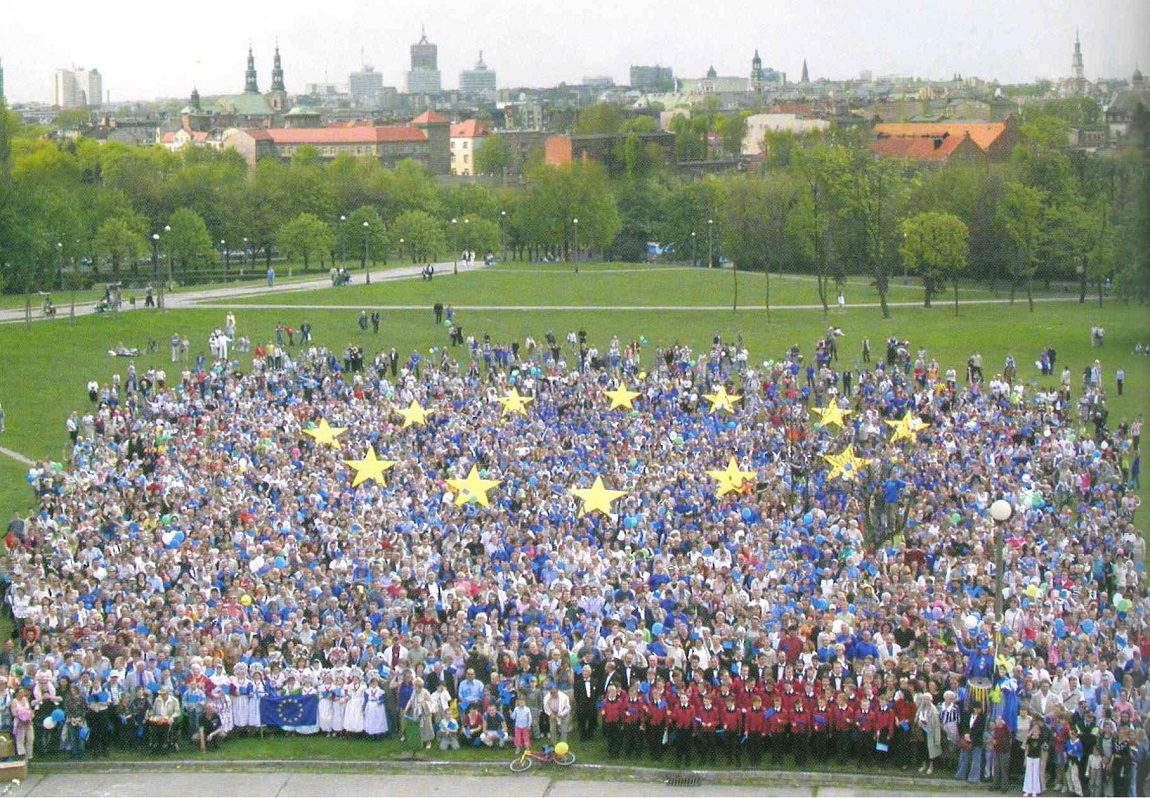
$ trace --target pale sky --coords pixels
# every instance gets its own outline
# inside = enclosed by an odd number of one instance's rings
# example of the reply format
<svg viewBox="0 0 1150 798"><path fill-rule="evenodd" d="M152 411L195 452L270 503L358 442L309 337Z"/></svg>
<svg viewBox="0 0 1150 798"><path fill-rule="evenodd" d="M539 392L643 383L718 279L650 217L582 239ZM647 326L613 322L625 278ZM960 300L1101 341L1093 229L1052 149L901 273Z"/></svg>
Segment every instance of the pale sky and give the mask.
<svg viewBox="0 0 1150 798"><path fill-rule="evenodd" d="M720 75L749 75L751 56L757 47L765 64L798 81L805 56L812 78L856 78L860 71L944 79L956 73L1011 83L1069 76L1075 31L1081 34L1087 78L1130 76L1136 64L1150 70L1150 1L1137 0L891 0L884 4L859 0L754 2L750 0L593 0L580 4L517 0L331 0L243 0L219 4L113 0L100 4L63 0L43 6L27 0L8 0L0 20L0 57L8 100L50 102L53 70L63 67L98 68L113 102L187 96L195 85L204 95L242 92L248 41L253 44L261 92L269 89L274 45L279 38L288 93L302 93L306 82L345 83L349 73L370 62L383 76L384 84L404 90L410 45L419 39L421 26L438 49L444 88L457 88L460 70L473 67L480 49L489 68L496 70L499 88L579 83L584 76L608 75L625 85L631 64L670 64L678 77L701 77L712 63Z"/></svg>

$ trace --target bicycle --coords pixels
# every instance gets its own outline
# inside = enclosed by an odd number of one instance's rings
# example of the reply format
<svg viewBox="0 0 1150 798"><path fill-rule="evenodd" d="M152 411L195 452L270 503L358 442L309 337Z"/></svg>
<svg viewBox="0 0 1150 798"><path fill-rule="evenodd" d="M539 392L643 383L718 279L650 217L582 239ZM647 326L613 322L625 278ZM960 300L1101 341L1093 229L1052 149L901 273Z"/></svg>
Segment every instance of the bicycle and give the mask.
<svg viewBox="0 0 1150 798"><path fill-rule="evenodd" d="M575 755L569 750L564 755L556 755L553 748L547 745L539 753L531 749L526 749L508 764L512 772L520 773L529 770L536 761L544 764L553 763L566 767L575 763L576 759Z"/></svg>

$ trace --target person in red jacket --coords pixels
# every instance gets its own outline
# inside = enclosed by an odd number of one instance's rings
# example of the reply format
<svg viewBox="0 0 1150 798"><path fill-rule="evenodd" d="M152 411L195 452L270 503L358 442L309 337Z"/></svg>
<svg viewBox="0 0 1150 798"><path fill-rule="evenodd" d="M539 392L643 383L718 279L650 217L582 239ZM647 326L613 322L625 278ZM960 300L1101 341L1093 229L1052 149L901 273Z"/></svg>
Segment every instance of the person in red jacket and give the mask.
<svg viewBox="0 0 1150 798"><path fill-rule="evenodd" d="M761 764L763 752L766 746L767 721L762 696L752 693L750 707L746 709L744 716L744 736L749 760L752 766L756 768Z"/></svg>
<svg viewBox="0 0 1150 798"><path fill-rule="evenodd" d="M832 710L832 743L836 757L840 765L845 765L851 756L853 735L855 728L856 709L849 702L846 692L839 692L836 698L836 702Z"/></svg>
<svg viewBox="0 0 1150 798"><path fill-rule="evenodd" d="M773 700L773 705L765 714L767 729L767 748L771 754L775 763L779 763L786 754L790 752L790 746L791 738L789 733L790 719L790 712L783 703L783 696L776 694Z"/></svg>
<svg viewBox="0 0 1150 798"><path fill-rule="evenodd" d="M855 729L852 735L851 748L859 764L864 767L870 767L875 759L877 736L876 728L878 717L871 705L870 697L863 697L860 701L859 709L855 716Z"/></svg>
<svg viewBox="0 0 1150 798"><path fill-rule="evenodd" d="M612 759L618 758L621 748L622 727L627 705L626 698L620 694L618 687L613 681L607 688L607 693L603 700L603 705L600 711L608 757Z"/></svg>
<svg viewBox="0 0 1150 798"><path fill-rule="evenodd" d="M690 763L690 753L694 742L696 722L696 712L686 692L680 692L670 711L668 721L669 733L673 740L677 766L681 769L686 769Z"/></svg>
<svg viewBox="0 0 1150 798"><path fill-rule="evenodd" d="M809 711L805 706L804 702L802 697L795 702L794 707L790 713L790 743L794 756L795 766L800 769L805 766L810 744L811 726L811 716Z"/></svg>
<svg viewBox="0 0 1150 798"><path fill-rule="evenodd" d="M881 766L890 763L890 748L893 737L895 725L895 717L894 708L890 700L889 694L885 690L880 693L878 706L876 710L875 728L876 736L876 760Z"/></svg>
<svg viewBox="0 0 1150 798"><path fill-rule="evenodd" d="M721 731L721 720L718 706L713 701L711 695L708 693L703 695L702 702L696 713L698 720L697 746L700 754L701 763L705 766L715 764Z"/></svg>
<svg viewBox="0 0 1150 798"><path fill-rule="evenodd" d="M892 740L891 760L900 770L907 770L913 762L915 753L911 735L914 727L914 720L916 709L910 687L901 687L893 701L894 717L894 728Z"/></svg>
<svg viewBox="0 0 1150 798"><path fill-rule="evenodd" d="M624 756L630 758L640 754L644 743L644 732L646 724L645 703L639 689L641 684L637 681L633 681L630 686L626 700L622 730Z"/></svg>
<svg viewBox="0 0 1150 798"><path fill-rule="evenodd" d="M811 752L817 762L823 764L829 761L832 750L831 741L832 730L831 725L833 710L826 697L820 695L811 711Z"/></svg>
<svg viewBox="0 0 1150 798"><path fill-rule="evenodd" d="M720 719L722 730L723 741L728 762L732 767L741 767L742 761L744 726L744 710L738 706L734 695L728 695L725 700L725 705L720 708Z"/></svg>
<svg viewBox="0 0 1150 798"><path fill-rule="evenodd" d="M655 761L661 761L663 755L669 710L667 700L668 696L665 692L661 681L656 681L647 695L645 710L646 722L646 739L648 754Z"/></svg>

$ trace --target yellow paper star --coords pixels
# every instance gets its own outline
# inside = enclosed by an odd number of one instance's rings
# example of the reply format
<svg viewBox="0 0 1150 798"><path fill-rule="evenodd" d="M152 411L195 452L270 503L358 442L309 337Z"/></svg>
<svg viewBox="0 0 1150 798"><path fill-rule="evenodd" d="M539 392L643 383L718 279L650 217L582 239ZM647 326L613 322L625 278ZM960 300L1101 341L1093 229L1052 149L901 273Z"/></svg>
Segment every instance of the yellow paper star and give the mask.
<svg viewBox="0 0 1150 798"><path fill-rule="evenodd" d="M918 432L930 426L922 421L909 410L908 410L902 419L895 421L885 420L886 424L892 427L895 431L891 440L894 442L904 439L915 441Z"/></svg>
<svg viewBox="0 0 1150 798"><path fill-rule="evenodd" d="M317 444L329 444L334 448L340 448L340 442L336 439L346 431L347 427L334 427L330 426L326 419L321 418L318 425L315 428L302 430L306 434L312 436Z"/></svg>
<svg viewBox="0 0 1150 798"><path fill-rule="evenodd" d="M533 401L533 397L527 396L520 396L515 388L512 388L507 396L497 399L503 406L502 416L515 413L526 415L526 406Z"/></svg>
<svg viewBox="0 0 1150 798"><path fill-rule="evenodd" d="M416 400L412 400L410 406L405 409L400 409L395 412L403 416L405 420L402 428L406 428L412 425L426 425L427 417L435 410L426 410L420 406Z"/></svg>
<svg viewBox="0 0 1150 798"><path fill-rule="evenodd" d="M387 485L382 474L395 465L396 461L381 460L377 458L374 447L369 446L367 454L363 460L344 460L345 464L353 468L357 473L351 487L355 487L370 479L374 479L379 485Z"/></svg>
<svg viewBox="0 0 1150 798"><path fill-rule="evenodd" d="M611 515L611 502L625 495L627 491L612 490L606 489L603 485L601 477L597 477L591 488L575 488L569 489L568 493L583 500L583 506L579 513L580 516L592 511L597 510L607 515Z"/></svg>
<svg viewBox="0 0 1150 798"><path fill-rule="evenodd" d="M820 416L819 425L825 427L835 424L841 429L845 428L844 417L852 411L841 409L837 401L832 399L824 408L812 408L812 412L816 413Z"/></svg>
<svg viewBox="0 0 1150 798"><path fill-rule="evenodd" d="M852 446L847 446L843 452L837 455L825 455L824 459L833 467L828 475L828 480L838 477L848 480L856 480L862 468L869 464L870 460L856 456Z"/></svg>
<svg viewBox="0 0 1150 798"><path fill-rule="evenodd" d="M716 493L716 497L721 497L727 493L739 491L745 483L755 479L757 475L755 471L742 471L739 467L736 458L732 456L725 470L712 470L705 472L719 483Z"/></svg>
<svg viewBox="0 0 1150 798"><path fill-rule="evenodd" d="M715 412L724 408L727 412L734 412L734 403L741 400L741 396L727 393L725 386L720 385L716 393L703 395L712 403L711 412Z"/></svg>
<svg viewBox="0 0 1150 798"><path fill-rule="evenodd" d="M610 409L622 408L633 409L632 403L635 398L642 396L640 392L629 391L623 383L618 388L613 391L609 390L604 391L605 395L609 397L611 401Z"/></svg>
<svg viewBox="0 0 1150 798"><path fill-rule="evenodd" d="M483 506L489 506L489 500L485 492L501 484L501 480L487 479L481 478L476 467L473 465L466 479L447 479L448 484L456 493L454 501L455 505L460 506L470 501L474 501Z"/></svg>

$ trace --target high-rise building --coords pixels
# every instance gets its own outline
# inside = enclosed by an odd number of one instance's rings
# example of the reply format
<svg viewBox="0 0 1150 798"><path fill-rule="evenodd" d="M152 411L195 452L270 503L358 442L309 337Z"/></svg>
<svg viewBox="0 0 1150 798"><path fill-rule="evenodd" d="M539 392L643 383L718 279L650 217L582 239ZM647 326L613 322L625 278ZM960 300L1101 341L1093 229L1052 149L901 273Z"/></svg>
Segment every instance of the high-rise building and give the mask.
<svg viewBox="0 0 1150 798"><path fill-rule="evenodd" d="M672 67L634 65L630 66L630 87L639 89L655 91L670 91L674 89L674 76Z"/></svg>
<svg viewBox="0 0 1150 798"><path fill-rule="evenodd" d="M478 62L472 70L463 70L460 74L460 90L465 93L477 93L485 91L496 91L496 72L489 69L483 60L483 54L480 50Z"/></svg>
<svg viewBox="0 0 1150 798"><path fill-rule="evenodd" d="M349 77L348 90L354 102L358 105L373 107L377 105L383 85L382 74L375 71L372 65L365 65L361 71L351 73Z"/></svg>
<svg viewBox="0 0 1150 798"><path fill-rule="evenodd" d="M423 30L420 41L410 47L411 70L407 74L407 93L412 94L429 94L438 93L442 90L441 78L437 62L437 46L429 42Z"/></svg>
<svg viewBox="0 0 1150 798"><path fill-rule="evenodd" d="M62 108L97 107L101 106L103 92L102 77L96 69L87 70L81 69L58 69L55 73L53 83L53 105Z"/></svg>

